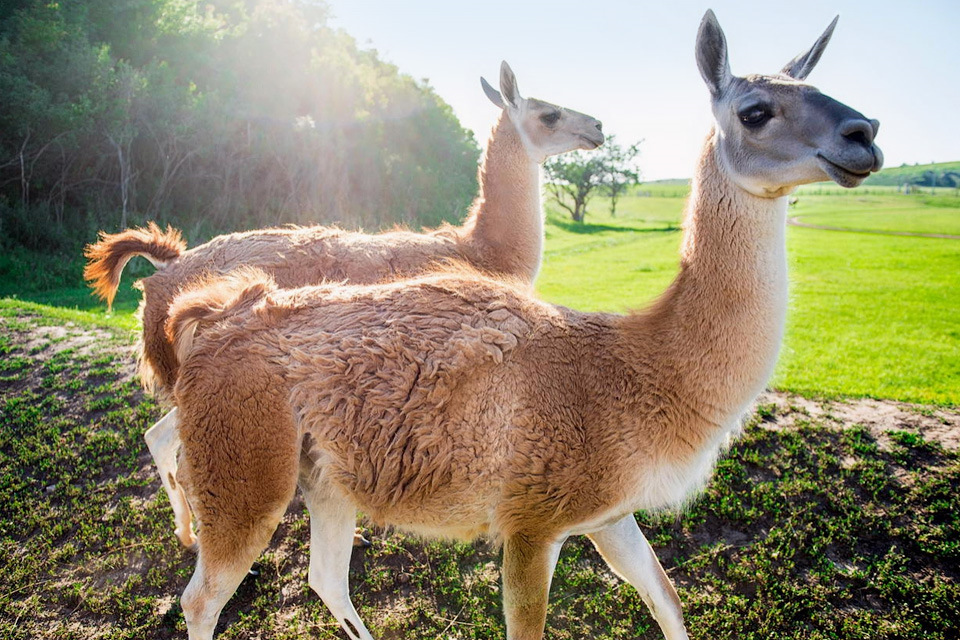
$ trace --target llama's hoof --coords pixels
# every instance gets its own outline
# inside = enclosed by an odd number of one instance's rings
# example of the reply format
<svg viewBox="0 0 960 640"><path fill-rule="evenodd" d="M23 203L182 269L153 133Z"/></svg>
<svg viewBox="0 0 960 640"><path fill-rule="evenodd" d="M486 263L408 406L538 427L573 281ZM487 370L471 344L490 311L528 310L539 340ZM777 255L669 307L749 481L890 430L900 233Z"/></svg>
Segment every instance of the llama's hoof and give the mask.
<svg viewBox="0 0 960 640"><path fill-rule="evenodd" d="M358 529L354 535L353 546L360 548L368 548L372 546L372 543L363 536Z"/></svg>
<svg viewBox="0 0 960 640"><path fill-rule="evenodd" d="M184 547L189 551L196 552L198 545L198 540L194 532L190 530L185 533L178 529L176 529L174 533Z"/></svg>

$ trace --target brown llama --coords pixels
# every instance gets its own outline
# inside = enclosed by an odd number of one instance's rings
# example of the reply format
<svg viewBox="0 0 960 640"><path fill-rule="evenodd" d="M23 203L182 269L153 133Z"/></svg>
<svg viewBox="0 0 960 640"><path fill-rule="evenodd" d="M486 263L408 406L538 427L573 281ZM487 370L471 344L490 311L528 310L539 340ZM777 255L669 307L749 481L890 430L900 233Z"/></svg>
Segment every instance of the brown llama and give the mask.
<svg viewBox="0 0 960 640"><path fill-rule="evenodd" d="M778 74L735 77L730 72L725 39L712 11L700 24L696 50L699 69L711 93L716 125L703 146L686 212L679 275L652 307L626 315L579 312L538 301L525 287L462 271L373 286L323 286L281 291L268 275L246 272L193 289L174 302L168 329L184 358L176 390L184 452L179 478L201 523L196 571L181 599L191 640L210 640L222 608L268 542L299 483L311 516L310 583L352 640L373 639L348 598L348 566L356 514L421 535L468 539L485 536L503 543L503 596L508 640L539 640L543 635L550 582L562 543L570 535L588 535L615 572L637 588L669 640L687 639L679 598L632 515L635 511L681 504L708 481L715 460L774 368L787 309L786 196L799 184L829 179L851 188L882 166L882 155L873 142L879 124L804 83L831 36L834 25Z"/></svg>
<svg viewBox="0 0 960 640"><path fill-rule="evenodd" d="M84 274L99 295L111 304L125 264L136 255L147 257L159 271L140 282L143 291L140 375L146 385L160 391L172 391L179 366L173 348L163 332L172 299L187 283L205 274L224 273L241 266L254 266L271 274L280 286L293 287L332 281L372 283L404 275L416 275L437 260L457 259L489 272L532 282L540 267L543 238L543 215L541 205L540 163L550 156L578 149L595 149L605 141L598 119L536 99L521 98L513 70L503 61L500 72L501 95L481 78L484 93L503 111L491 134L479 173L480 191L462 228L448 226L423 234L403 231L369 234L322 227L268 229L220 236L187 252L178 230L162 231L155 225L104 236L85 253L90 260ZM175 481L178 440L176 429L177 411L173 409L144 434L174 512L177 536L187 548L195 543L189 507Z"/></svg>

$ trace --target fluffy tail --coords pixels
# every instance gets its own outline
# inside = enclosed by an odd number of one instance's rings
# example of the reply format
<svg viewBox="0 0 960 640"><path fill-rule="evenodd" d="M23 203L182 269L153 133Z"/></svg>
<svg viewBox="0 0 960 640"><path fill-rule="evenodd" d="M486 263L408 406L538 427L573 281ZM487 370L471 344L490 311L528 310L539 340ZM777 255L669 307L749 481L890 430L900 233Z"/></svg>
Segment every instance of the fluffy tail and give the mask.
<svg viewBox="0 0 960 640"><path fill-rule="evenodd" d="M230 317L254 305L267 294L277 289L275 282L267 273L255 268L240 268L227 275L202 278L190 284L171 303L165 329L168 340L174 345L178 360L182 363L192 350L196 333L204 325L209 325Z"/></svg>
<svg viewBox="0 0 960 640"><path fill-rule="evenodd" d="M177 258L186 248L186 243L182 240L181 233L169 226L163 231L151 221L146 228L129 229L117 234L108 234L101 232L99 241L86 247L84 254L89 261L84 270L84 277L100 298L106 301L110 309L118 287L122 271L128 261L135 256L144 256L156 267L160 267Z"/></svg>

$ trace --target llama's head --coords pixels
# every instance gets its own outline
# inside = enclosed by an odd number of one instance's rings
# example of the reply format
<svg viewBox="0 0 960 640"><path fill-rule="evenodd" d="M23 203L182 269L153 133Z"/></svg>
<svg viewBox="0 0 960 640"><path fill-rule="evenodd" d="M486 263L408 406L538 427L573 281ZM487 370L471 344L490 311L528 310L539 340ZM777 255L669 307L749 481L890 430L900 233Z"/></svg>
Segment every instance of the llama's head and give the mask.
<svg viewBox="0 0 960 640"><path fill-rule="evenodd" d="M541 163L548 157L577 149L592 150L603 144L602 122L590 116L534 98L523 98L519 93L515 75L507 63L502 61L500 73L500 92L496 90L482 77L481 84L488 98L497 106L502 108L519 133L528 154L533 161Z"/></svg>
<svg viewBox="0 0 960 640"><path fill-rule="evenodd" d="M821 93L804 81L818 61L834 30L836 18L810 49L794 58L776 75L733 76L730 70L725 37L712 11L708 10L700 24L696 48L696 57L700 72L710 90L716 124L719 159L725 170L737 184L755 195L774 197L783 195L799 185L830 179L845 187L854 187L882 166L882 152L873 142L880 123Z"/></svg>

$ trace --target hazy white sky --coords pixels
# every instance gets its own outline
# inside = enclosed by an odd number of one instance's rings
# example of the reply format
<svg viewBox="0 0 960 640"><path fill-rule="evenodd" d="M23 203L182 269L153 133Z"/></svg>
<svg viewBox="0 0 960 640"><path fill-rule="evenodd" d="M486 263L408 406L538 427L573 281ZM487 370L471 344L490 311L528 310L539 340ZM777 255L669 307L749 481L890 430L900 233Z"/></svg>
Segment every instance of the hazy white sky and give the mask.
<svg viewBox="0 0 960 640"><path fill-rule="evenodd" d="M877 142L886 155L886 166L960 159L960 0L921 1L811 0L745 2L732 0L655 2L606 0L579 0L459 2L455 0L330 0L334 24L354 36L362 47L377 49L381 56L415 78L426 78L483 145L497 112L484 96L478 80L482 74L496 86L500 61L506 58L516 73L521 94L554 102L601 118L605 132L616 134L622 143L644 138L640 165L646 180L690 176L698 149L710 125L708 94L696 68L693 51L697 27L706 8L713 8L727 36L733 73L777 72L787 61L811 45L837 13L841 17L831 44L808 80L823 91L882 123Z"/></svg>

